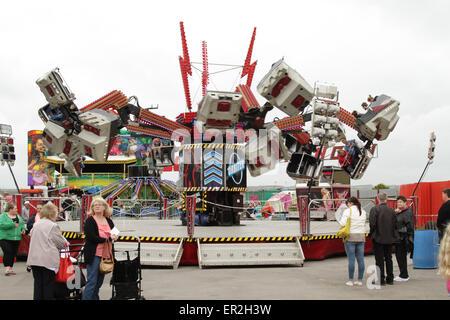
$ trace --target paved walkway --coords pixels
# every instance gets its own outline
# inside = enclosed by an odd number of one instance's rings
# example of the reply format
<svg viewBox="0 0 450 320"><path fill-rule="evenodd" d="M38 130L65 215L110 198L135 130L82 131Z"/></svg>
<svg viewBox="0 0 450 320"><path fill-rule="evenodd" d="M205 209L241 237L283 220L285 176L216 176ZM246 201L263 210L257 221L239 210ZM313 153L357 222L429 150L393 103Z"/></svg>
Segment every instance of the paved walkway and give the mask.
<svg viewBox="0 0 450 320"><path fill-rule="evenodd" d="M374 255L365 255L366 272L363 287L348 287L344 284L347 280L347 257L335 257L320 261L306 261L303 267L272 267L214 268L200 269L196 266L181 266L177 269L151 268L144 268L142 285L144 298L151 300L305 300L392 300L396 299L407 300L448 300L445 283L442 277L437 274L437 269L414 269L410 259L409 263L410 281L383 286L379 289L369 289L366 285L368 267L374 263ZM19 262L14 265L17 275L7 277L3 275L3 267L0 267L0 300L32 300L33 280L32 274L25 271L25 262ZM100 291L100 299L106 300L111 298L110 274L108 275ZM394 261L394 273L398 276L398 269Z"/></svg>

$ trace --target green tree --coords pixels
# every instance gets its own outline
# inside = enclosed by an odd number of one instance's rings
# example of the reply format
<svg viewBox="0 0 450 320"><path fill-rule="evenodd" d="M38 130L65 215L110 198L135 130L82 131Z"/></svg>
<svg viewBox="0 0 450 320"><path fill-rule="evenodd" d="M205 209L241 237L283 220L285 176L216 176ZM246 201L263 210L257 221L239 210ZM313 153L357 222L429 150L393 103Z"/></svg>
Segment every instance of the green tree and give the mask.
<svg viewBox="0 0 450 320"><path fill-rule="evenodd" d="M382 183L381 183L377 185L372 188L374 190L389 189L390 187Z"/></svg>

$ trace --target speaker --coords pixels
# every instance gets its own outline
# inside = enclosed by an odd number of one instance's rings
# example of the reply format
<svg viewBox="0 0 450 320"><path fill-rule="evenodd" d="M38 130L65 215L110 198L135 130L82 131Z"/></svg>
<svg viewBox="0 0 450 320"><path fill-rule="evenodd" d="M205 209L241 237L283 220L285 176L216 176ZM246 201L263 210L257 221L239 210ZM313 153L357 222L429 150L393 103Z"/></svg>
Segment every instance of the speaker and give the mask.
<svg viewBox="0 0 450 320"><path fill-rule="evenodd" d="M240 225L240 212L234 212L233 215L233 225Z"/></svg>
<svg viewBox="0 0 450 320"><path fill-rule="evenodd" d="M217 216L216 219L219 225L226 226L232 226L233 224L233 212L234 211L226 209L228 210L219 209L217 212Z"/></svg>
<svg viewBox="0 0 450 320"><path fill-rule="evenodd" d="M150 176L148 168L148 166L144 165L134 165L128 167L128 176L131 177L145 177Z"/></svg>

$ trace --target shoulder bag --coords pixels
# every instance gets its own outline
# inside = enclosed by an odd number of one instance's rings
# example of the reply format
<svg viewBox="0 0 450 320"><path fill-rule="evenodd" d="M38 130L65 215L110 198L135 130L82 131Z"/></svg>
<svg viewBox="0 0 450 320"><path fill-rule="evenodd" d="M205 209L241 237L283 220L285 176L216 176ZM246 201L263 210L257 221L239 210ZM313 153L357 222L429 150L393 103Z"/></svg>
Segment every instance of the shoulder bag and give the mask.
<svg viewBox="0 0 450 320"><path fill-rule="evenodd" d="M343 241L344 243L347 239L350 233L351 217L351 207L350 210L350 214L345 225L340 228L337 233L337 236L343 239Z"/></svg>
<svg viewBox="0 0 450 320"><path fill-rule="evenodd" d="M112 244L111 242L108 238L104 244L103 252L101 260L99 267L99 272L102 274L106 274L112 272L114 268L114 260L112 252ZM110 251L109 252L109 257L105 258L107 252L106 250Z"/></svg>
<svg viewBox="0 0 450 320"><path fill-rule="evenodd" d="M58 282L67 283L67 281L72 280L75 273L75 272L72 261L71 262L69 251L66 243L64 253L60 255L60 262L58 271L56 275L55 276L55 281Z"/></svg>

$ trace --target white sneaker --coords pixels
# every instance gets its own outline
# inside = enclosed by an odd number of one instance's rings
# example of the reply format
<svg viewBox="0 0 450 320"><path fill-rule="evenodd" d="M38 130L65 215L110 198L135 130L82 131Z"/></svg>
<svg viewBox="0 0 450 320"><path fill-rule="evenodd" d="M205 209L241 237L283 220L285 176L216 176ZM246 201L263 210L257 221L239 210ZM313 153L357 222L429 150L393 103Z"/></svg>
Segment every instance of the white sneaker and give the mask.
<svg viewBox="0 0 450 320"><path fill-rule="evenodd" d="M398 276L394 278L394 281L401 282L405 282L409 280L409 276L408 278L403 278L399 276Z"/></svg>
<svg viewBox="0 0 450 320"><path fill-rule="evenodd" d="M362 282L360 281L356 281L355 280L354 285L361 286L362 286Z"/></svg>
<svg viewBox="0 0 450 320"><path fill-rule="evenodd" d="M353 281L349 280L351 281L346 282L345 284L348 286L353 286Z"/></svg>

